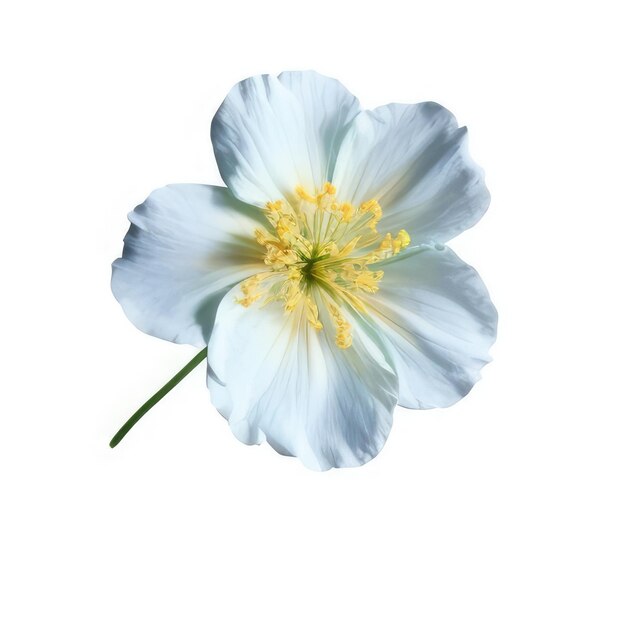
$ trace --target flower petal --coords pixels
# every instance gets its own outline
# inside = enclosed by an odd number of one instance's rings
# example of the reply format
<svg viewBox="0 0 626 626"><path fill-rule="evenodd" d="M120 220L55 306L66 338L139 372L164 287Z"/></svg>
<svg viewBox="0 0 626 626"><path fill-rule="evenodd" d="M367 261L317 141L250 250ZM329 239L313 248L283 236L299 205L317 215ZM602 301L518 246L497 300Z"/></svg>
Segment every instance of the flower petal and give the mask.
<svg viewBox="0 0 626 626"><path fill-rule="evenodd" d="M216 310L222 297L233 285L262 269L262 250L252 237L261 217L256 208L241 203L225 188L194 184L169 185L155 191L129 215L131 226L124 240L123 256L113 263L112 290L130 320L143 332L173 342L204 346L212 328Z"/></svg>
<svg viewBox="0 0 626 626"><path fill-rule="evenodd" d="M316 332L308 323L302 309L287 315L275 302L262 308L255 305L245 308L235 303L236 289L224 298L219 308L213 334L209 343L208 360L216 378L209 376L208 383L213 403L228 420L233 433L246 444L259 443L266 439L278 452L300 458L307 467L318 470L360 465L372 459L383 446L392 424L392 413L397 397L397 380L371 333L361 322L353 319L353 345L344 351L334 346L334 332L331 320L324 317L324 310L320 308L320 319L326 328Z"/></svg>
<svg viewBox="0 0 626 626"><path fill-rule="evenodd" d="M399 404L406 407L423 409L449 406L467 394L480 377L480 369L491 360L488 352L496 337L497 314L484 284L475 270L460 260L450 249L441 245L417 247L372 267L383 270L384 276L375 295L366 297L368 308L378 320L380 329L390 344L393 363L399 379Z"/></svg>
<svg viewBox="0 0 626 626"><path fill-rule="evenodd" d="M452 114L436 103L427 102L413 105L391 104L360 113L350 127L340 149L332 182L336 185L344 200L356 205L373 198L379 201L384 211L379 230L394 232L405 228L417 244L432 241L445 242L475 224L485 212L489 204L490 196L484 182L482 170L473 162L468 153L466 128L459 128Z"/></svg>
<svg viewBox="0 0 626 626"><path fill-rule="evenodd" d="M223 179L237 197L245 202L262 206L268 201L292 197L296 185L303 185L311 194L332 177L336 155L348 124L359 111L358 100L336 80L310 71L306 72L285 72L276 77L267 75L251 77L238 83L230 92L214 117L211 130L211 136L218 166Z"/></svg>

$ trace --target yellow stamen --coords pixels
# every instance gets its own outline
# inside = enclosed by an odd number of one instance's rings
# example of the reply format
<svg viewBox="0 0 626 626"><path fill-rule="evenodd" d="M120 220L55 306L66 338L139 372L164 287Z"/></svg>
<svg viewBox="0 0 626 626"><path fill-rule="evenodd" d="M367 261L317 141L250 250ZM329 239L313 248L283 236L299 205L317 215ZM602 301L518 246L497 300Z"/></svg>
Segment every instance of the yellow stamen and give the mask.
<svg viewBox="0 0 626 626"><path fill-rule="evenodd" d="M312 327L316 330L322 330L323 326L319 319L319 311L317 306L309 296L306 299L307 314L307 318Z"/></svg>
<svg viewBox="0 0 626 626"><path fill-rule="evenodd" d="M254 233L256 240L259 244L264 246L271 241L271 238L265 229L257 228Z"/></svg>
<svg viewBox="0 0 626 626"><path fill-rule="evenodd" d="M384 259L397 254L409 245L411 240L409 235L405 229L400 230L395 238L392 237L391 232L386 234L373 254L379 259Z"/></svg>
<svg viewBox="0 0 626 626"><path fill-rule="evenodd" d="M338 308L333 303L328 303L328 308L331 315L336 326L336 335L335 342L338 347L342 349L345 349L351 346L352 342L352 338L350 330L351 326L343 316Z"/></svg>
<svg viewBox="0 0 626 626"><path fill-rule="evenodd" d="M372 213L373 217L368 223L368 227L373 230L375 230L377 225L380 220L382 216L382 209L379 203L376 199L371 199L361 204L360 209L360 213Z"/></svg>
<svg viewBox="0 0 626 626"><path fill-rule="evenodd" d="M325 182L323 188L323 192L324 194L335 195L336 193L336 188L332 183L328 182Z"/></svg>
<svg viewBox="0 0 626 626"><path fill-rule="evenodd" d="M276 213L280 214L282 211L283 201L281 200L277 200L272 202L271 201L266 203L266 209L272 213Z"/></svg>
<svg viewBox="0 0 626 626"><path fill-rule="evenodd" d="M317 198L311 195L306 191L302 185L298 185L295 189L295 192L300 199L311 203L317 203Z"/></svg>
<svg viewBox="0 0 626 626"><path fill-rule="evenodd" d="M355 214L355 210L353 206L349 203L342 203L339 208L342 214L341 221L349 223L353 218Z"/></svg>
<svg viewBox="0 0 626 626"><path fill-rule="evenodd" d="M350 311L367 312L365 294L376 294L385 273L381 270L370 270L368 265L401 253L410 243L410 237L406 230L400 230L394 238L391 233L379 234L376 228L384 213L377 199L365 201L356 209L351 203L338 200L336 185L326 181L319 192L310 193L301 185L295 188L295 196L301 201L295 206L283 199L267 203L264 210L268 224L267 228L258 228L253 232L257 243L264 248L263 260L269 271L256 274L241 283L241 296L235 300L246 308L264 297L261 306L279 302L288 315L296 311L305 316L308 324L317 331L323 328L317 304L323 303L336 328L335 343L340 349L348 349L352 344L351 326L347 316Z"/></svg>
<svg viewBox="0 0 626 626"><path fill-rule="evenodd" d="M396 237L393 241L393 255L398 254L401 250L405 248L409 245L411 240L409 235L406 230L402 229L398 233Z"/></svg>
<svg viewBox="0 0 626 626"><path fill-rule="evenodd" d="M257 276L254 276L241 283L241 290L244 297L235 300L240 304L246 308L261 297L262 293L257 291L260 280Z"/></svg>
<svg viewBox="0 0 626 626"><path fill-rule="evenodd" d="M379 290L378 283L383 279L384 271L376 271L362 270L357 275L353 283L359 288L370 293L374 293Z"/></svg>
<svg viewBox="0 0 626 626"><path fill-rule="evenodd" d="M267 252L264 259L264 263L278 270L289 267L298 261L298 258L295 252L291 249L283 250L271 244L267 244Z"/></svg>

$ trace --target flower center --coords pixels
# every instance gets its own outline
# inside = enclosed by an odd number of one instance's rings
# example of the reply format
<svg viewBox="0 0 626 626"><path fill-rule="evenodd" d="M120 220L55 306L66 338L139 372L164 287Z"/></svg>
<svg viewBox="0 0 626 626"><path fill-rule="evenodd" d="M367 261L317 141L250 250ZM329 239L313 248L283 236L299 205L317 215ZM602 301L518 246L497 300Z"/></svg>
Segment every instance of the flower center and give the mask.
<svg viewBox="0 0 626 626"><path fill-rule="evenodd" d="M365 311L365 305L359 296L359 292L376 293L384 272L369 270L368 265L397 254L409 245L411 239L405 230L400 230L394 238L390 232L382 236L376 228L382 216L382 208L376 199L371 199L357 207L345 202L338 202L336 187L327 181L319 193L310 194L301 186L296 187L293 199L268 202L264 210L269 226L255 230L256 241L265 247L264 261L269 270L254 275L241 284L242 295L236 302L246 307L264 297L263 305L276 301L281 302L286 313L290 313L303 306L309 323L318 331L323 327L319 317L319 304L326 308L335 326L337 347L348 348L352 342L350 325L342 313L342 307L348 305L359 311Z"/></svg>

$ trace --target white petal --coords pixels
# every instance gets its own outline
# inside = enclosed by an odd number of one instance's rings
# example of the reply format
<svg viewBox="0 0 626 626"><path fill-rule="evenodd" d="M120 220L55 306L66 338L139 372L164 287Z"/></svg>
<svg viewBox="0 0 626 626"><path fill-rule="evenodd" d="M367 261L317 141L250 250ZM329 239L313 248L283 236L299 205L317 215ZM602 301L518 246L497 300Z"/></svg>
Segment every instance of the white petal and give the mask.
<svg viewBox="0 0 626 626"><path fill-rule="evenodd" d="M490 359L488 352L496 337L497 314L484 284L474 269L464 263L448 248L437 245L418 247L371 267L384 270L384 276L375 295L367 297L369 308L378 320L381 331L390 343L392 360L399 379L400 396L399 405L412 408L448 407L467 394L480 377L480 370Z"/></svg>
<svg viewBox="0 0 626 626"><path fill-rule="evenodd" d="M361 322L353 319L353 345L344 351L335 346L332 322L320 311L320 318L326 327L320 331L313 330L299 309L287 315L278 304L272 303L262 308L255 305L245 308L235 303L236 290L225 296L219 308L213 334L209 343L209 363L222 385L209 375L208 383L213 403L228 420L234 434L246 444L259 443L265 439L281 453L299 457L308 468L323 470L333 467L358 466L372 459L383 446L392 424L392 413L397 397L397 380L371 333Z"/></svg>
<svg viewBox="0 0 626 626"><path fill-rule="evenodd" d="M459 128L451 113L436 103L428 102L413 105L391 104L360 113L350 127L340 149L333 178L341 200L349 201L356 205L373 198L379 201L383 210L383 217L378 230L396 232L404 227L416 244L434 241L445 242L475 224L488 208L490 197L484 183L482 170L473 162L468 153L466 128Z"/></svg>
<svg viewBox="0 0 626 626"><path fill-rule="evenodd" d="M216 114L212 124L211 136L219 169L223 179L236 196L244 202L263 206L267 201L292 197L295 187L300 184L312 193L331 178L337 152L349 123L359 111L358 100L336 80L310 72L285 72L277 77L266 75L249 78L237 84L230 92Z"/></svg>
<svg viewBox="0 0 626 626"><path fill-rule="evenodd" d="M129 215L131 226L124 240L123 256L113 263L112 290L130 320L143 332L170 341L201 346L206 345L221 298L234 284L264 268L262 262L263 250L253 239L254 230L258 225L258 209L241 203L226 189L204 185L169 185L155 191Z"/></svg>

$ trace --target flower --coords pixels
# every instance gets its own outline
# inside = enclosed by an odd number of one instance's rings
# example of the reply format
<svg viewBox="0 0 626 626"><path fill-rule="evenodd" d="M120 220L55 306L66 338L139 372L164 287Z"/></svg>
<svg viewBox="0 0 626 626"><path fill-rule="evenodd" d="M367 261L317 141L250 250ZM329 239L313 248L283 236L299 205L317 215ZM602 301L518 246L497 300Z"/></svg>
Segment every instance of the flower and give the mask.
<svg viewBox="0 0 626 626"><path fill-rule="evenodd" d="M211 136L220 173L228 188L197 184L172 185L155 191L131 213L123 254L113 265L112 289L129 319L143 332L174 342L208 347L208 384L212 401L239 440L249 445L266 441L281 454L296 456L311 469L358 466L375 457L389 434L395 405L420 409L449 406L465 396L477 381L496 335L497 313L478 274L443 244L478 221L490 203L482 172L468 155L466 128L459 128L453 115L437 103L393 104L362 112L356 99L337 81L312 72L285 72L276 77L265 75L245 79L231 90L212 121Z"/></svg>

